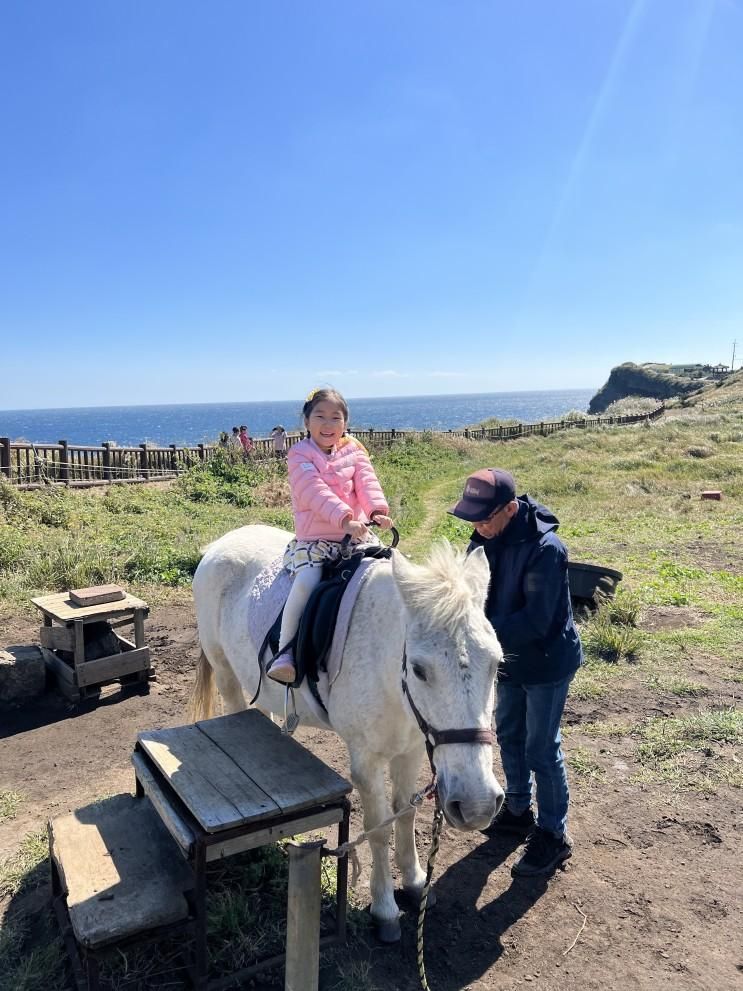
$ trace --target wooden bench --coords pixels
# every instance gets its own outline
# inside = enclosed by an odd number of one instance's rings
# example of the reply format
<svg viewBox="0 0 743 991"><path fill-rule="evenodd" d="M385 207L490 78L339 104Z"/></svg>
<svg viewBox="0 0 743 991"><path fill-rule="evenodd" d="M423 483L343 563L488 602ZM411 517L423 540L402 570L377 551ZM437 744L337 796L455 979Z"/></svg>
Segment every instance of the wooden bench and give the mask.
<svg viewBox="0 0 743 991"><path fill-rule="evenodd" d="M351 784L286 734L257 710L250 710L177 728L140 733L133 757L138 795L146 795L193 871L196 926L195 963L195 987L218 991L270 967L286 962L286 987L296 991L315 991L318 985L319 947L344 940L347 902L347 856L338 860L335 933L320 938L320 861L323 843L290 847L286 956L274 956L210 983L208 979L206 900L206 864L211 861L337 823L339 845L348 840Z"/></svg>
<svg viewBox="0 0 743 991"><path fill-rule="evenodd" d="M48 825L49 837L53 903L63 934L78 988L96 991L99 987L99 964L102 953L114 944L118 947L140 939L153 940L174 932L188 934L192 944L195 924L192 900L193 877L179 851L149 801L122 794L93 804L52 820Z"/></svg>

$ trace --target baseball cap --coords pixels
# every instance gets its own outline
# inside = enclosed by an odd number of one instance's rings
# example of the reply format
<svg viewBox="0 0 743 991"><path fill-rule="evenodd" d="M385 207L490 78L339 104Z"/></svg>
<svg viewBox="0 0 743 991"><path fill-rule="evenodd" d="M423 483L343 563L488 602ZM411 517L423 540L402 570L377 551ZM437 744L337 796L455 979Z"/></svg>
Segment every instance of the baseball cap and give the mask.
<svg viewBox="0 0 743 991"><path fill-rule="evenodd" d="M515 483L513 476L507 471L499 468L480 469L468 477L462 497L453 508L447 512L468 522L480 522L486 519L497 510L516 498Z"/></svg>

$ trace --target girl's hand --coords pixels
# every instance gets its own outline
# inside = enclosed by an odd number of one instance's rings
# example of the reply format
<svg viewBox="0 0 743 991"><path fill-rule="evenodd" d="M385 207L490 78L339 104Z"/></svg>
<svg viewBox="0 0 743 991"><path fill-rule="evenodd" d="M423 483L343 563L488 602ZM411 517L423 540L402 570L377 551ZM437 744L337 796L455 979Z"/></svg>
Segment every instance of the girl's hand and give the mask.
<svg viewBox="0 0 743 991"><path fill-rule="evenodd" d="M378 513L374 513L373 521L381 528L386 530L392 528L393 524L393 520L388 516Z"/></svg>
<svg viewBox="0 0 743 991"><path fill-rule="evenodd" d="M367 538L368 532L366 527L363 523L348 518L343 524L343 530L346 534L350 535L353 541L358 542L362 542Z"/></svg>

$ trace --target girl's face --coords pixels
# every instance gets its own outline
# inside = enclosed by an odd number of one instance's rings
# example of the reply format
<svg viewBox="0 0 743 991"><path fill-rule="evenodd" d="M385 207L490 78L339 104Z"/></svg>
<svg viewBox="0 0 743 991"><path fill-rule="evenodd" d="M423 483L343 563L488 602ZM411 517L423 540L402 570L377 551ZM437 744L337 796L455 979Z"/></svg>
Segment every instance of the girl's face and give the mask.
<svg viewBox="0 0 743 991"><path fill-rule="evenodd" d="M327 451L331 450L338 442L342 436L346 425L343 410L334 402L327 400L322 400L315 405L306 421L306 425L312 439L318 446Z"/></svg>

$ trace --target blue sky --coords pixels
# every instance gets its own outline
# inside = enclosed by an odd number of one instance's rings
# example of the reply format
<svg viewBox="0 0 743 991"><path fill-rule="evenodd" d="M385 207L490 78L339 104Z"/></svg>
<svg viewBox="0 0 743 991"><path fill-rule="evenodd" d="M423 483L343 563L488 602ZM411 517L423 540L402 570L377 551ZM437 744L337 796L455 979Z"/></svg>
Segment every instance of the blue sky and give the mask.
<svg viewBox="0 0 743 991"><path fill-rule="evenodd" d="M613 364L625 361L729 361L734 337L743 338L743 0L580 0L505 2L283 2L279 0L20 2L4 4L0 24L0 182L0 408L295 398L328 381L352 396L420 394L600 386Z"/></svg>

